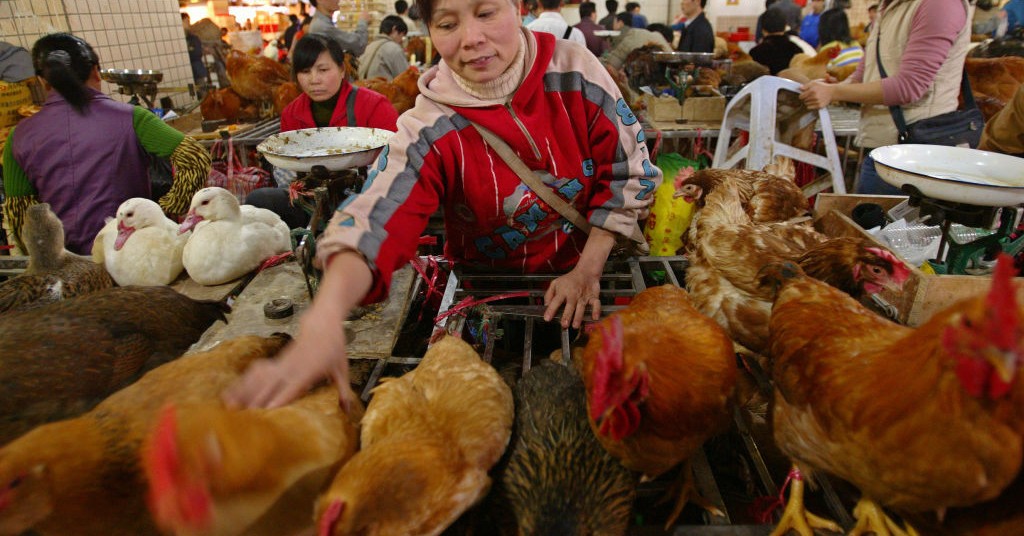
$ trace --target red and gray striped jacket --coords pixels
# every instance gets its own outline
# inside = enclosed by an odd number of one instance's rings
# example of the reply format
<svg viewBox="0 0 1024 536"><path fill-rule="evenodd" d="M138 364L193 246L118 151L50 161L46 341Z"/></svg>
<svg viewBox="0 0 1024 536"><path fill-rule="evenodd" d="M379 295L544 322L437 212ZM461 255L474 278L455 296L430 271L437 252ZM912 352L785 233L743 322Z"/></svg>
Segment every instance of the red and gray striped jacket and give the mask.
<svg viewBox="0 0 1024 536"><path fill-rule="evenodd" d="M331 256L345 249L355 249L367 259L375 279L365 303L377 302L386 296L392 272L414 257L419 237L431 215L441 206L445 214L446 255L455 262L479 268L526 273L556 273L569 271L577 262L587 237L535 195L483 140L469 122L475 122L499 135L540 178L595 225L628 238L637 219L644 217L663 174L650 161L642 127L601 63L583 45L523 30L527 35L526 77L509 102L487 101L469 95L457 85L449 68L443 63L424 74L418 82L422 93L413 108L399 118L398 131L372 168L362 192L340 205L317 248L325 267Z"/></svg>

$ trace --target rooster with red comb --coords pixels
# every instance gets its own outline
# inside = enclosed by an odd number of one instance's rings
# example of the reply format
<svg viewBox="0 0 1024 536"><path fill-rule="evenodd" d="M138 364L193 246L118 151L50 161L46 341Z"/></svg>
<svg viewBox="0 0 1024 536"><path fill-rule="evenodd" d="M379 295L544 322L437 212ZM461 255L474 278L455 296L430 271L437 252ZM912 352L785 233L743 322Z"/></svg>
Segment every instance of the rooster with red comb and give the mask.
<svg viewBox="0 0 1024 536"><path fill-rule="evenodd" d="M837 289L805 276L791 263L767 266L762 274L779 288L771 314L770 347L776 391L773 410L774 436L780 448L792 459L802 476L795 479L787 509L774 534L783 534L791 529L808 536L821 520L802 510L802 478L812 471L826 471L857 485L863 494L854 512L859 521L854 533L909 533L886 516L881 506L900 513L935 512L941 517L946 508L972 505L995 498L1019 475L1024 454L1024 384L1019 376L1024 360L1024 327L1018 286L1013 283L1012 260L1004 254L999 260L988 293L954 303L915 329L898 325L872 313Z"/></svg>

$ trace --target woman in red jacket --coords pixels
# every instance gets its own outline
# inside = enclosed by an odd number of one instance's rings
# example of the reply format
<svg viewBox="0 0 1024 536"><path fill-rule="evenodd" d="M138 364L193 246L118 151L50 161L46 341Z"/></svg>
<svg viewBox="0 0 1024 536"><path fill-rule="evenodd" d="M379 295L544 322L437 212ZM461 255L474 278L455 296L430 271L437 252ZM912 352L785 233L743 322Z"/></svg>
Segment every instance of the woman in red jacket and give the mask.
<svg viewBox="0 0 1024 536"><path fill-rule="evenodd" d="M353 126L378 128L396 131L397 112L391 103L381 94L366 88L358 88L349 83L344 64L344 53L339 42L328 37L315 34L306 34L295 44L292 66L293 77L303 93L281 112L281 132L308 128ZM289 228L301 228L308 224L310 217L303 209L290 203L287 190L280 188L261 188L250 193L246 198L247 204L271 210L281 216Z"/></svg>

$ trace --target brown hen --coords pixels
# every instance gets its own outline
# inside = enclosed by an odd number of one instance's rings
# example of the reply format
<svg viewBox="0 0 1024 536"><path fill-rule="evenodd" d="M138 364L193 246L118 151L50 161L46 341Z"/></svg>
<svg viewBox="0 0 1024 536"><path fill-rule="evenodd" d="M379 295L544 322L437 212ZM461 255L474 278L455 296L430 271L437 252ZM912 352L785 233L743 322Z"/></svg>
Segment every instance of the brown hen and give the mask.
<svg viewBox="0 0 1024 536"><path fill-rule="evenodd" d="M293 534L313 528L312 507L317 496L331 480L339 467L355 453L358 442L358 422L363 413L362 403L352 394L348 415L340 408L337 388L328 385L286 406L272 409L228 410L217 400L165 407L159 423L147 439L142 453L150 492L150 507L154 518L161 527L175 534L258 535Z"/></svg>
<svg viewBox="0 0 1024 536"><path fill-rule="evenodd" d="M193 300L167 287L116 287L52 304L45 307L5 316L0 322L0 384L5 386L0 402L0 444L4 444L39 424L80 415L117 390L133 382L146 371L178 357L194 343L213 322L225 319L226 304L218 302Z"/></svg>
<svg viewBox="0 0 1024 536"><path fill-rule="evenodd" d="M29 530L44 536L138 536L160 534L145 508L146 484L140 461L140 446L157 419L160 408L169 402L188 403L216 400L224 389L238 378L251 362L276 354L287 341L287 336L262 337L248 336L224 342L209 351L186 356L151 371L134 384L112 395L86 414L73 419L42 425L0 449L0 534L17 535Z"/></svg>
<svg viewBox="0 0 1024 536"><path fill-rule="evenodd" d="M880 532L896 525L884 515L878 505L906 512L925 512L978 503L995 498L1018 476L1024 454L1024 325L1012 278L1012 258L1001 256L989 293L953 304L916 329L900 326L878 316L835 288L802 275L792 263L769 265L763 279L778 288L770 325L775 391L773 414L775 441L803 473L822 471L842 477L859 488L863 495L855 511L859 530ZM803 534L811 534L802 506L802 484L798 478L776 535L794 527Z"/></svg>
<svg viewBox="0 0 1024 536"><path fill-rule="evenodd" d="M805 223L784 222L757 224L751 222L749 207L744 211L743 203L744 195L736 192L740 180L721 184L705 197L705 205L695 217L690 229L686 285L695 307L719 323L737 343L754 352L765 354L773 293L759 281L758 272L766 264L788 260L798 262L813 277L826 281L859 298L866 293L877 293L884 288L899 289L910 274L908 267L890 252L863 238L828 238Z"/></svg>
<svg viewBox="0 0 1024 536"><path fill-rule="evenodd" d="M361 535L437 535L469 507L484 497L490 485L489 470L501 457L508 443L513 419L513 401L511 391L495 370L461 339L447 337L432 345L417 368L400 378L387 379L376 387L362 422L360 451L345 464L316 506L320 536Z"/></svg>
<svg viewBox="0 0 1024 536"><path fill-rule="evenodd" d="M728 423L737 374L732 343L724 332L714 321L698 312L690 302L687 292L674 286L648 288L636 296L628 307L613 314L598 324L584 350L580 365L586 389L590 423L601 444L626 467L650 477L655 477L690 459L706 440L722 431ZM688 499L714 511L693 489L689 463L683 466L684 483L670 525Z"/></svg>
<svg viewBox="0 0 1024 536"><path fill-rule="evenodd" d="M231 88L241 97L253 101L269 103L273 101L275 91L278 86L290 81L290 74L287 68L282 64L266 57L246 54L236 50L232 50L226 60L226 68L231 81Z"/></svg>
<svg viewBox="0 0 1024 536"><path fill-rule="evenodd" d="M414 106L416 98L419 94L418 81L420 73L416 67L409 67L408 69L390 81L381 77L356 81L355 85L368 88L384 95L400 115Z"/></svg>

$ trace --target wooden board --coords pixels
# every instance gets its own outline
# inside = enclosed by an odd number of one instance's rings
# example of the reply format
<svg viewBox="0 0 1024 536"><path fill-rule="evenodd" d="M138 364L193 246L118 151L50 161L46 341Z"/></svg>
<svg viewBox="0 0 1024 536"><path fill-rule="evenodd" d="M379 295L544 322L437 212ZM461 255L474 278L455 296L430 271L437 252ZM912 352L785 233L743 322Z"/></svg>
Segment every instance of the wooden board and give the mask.
<svg viewBox="0 0 1024 536"><path fill-rule="evenodd" d="M916 267L911 267L911 274L899 294L885 289L879 296L898 310L898 321L910 326L919 326L938 312L961 299L986 293L990 286L990 277L965 275L937 275L923 272ZM887 247L864 230L849 217L854 207L865 202L879 203L886 211L906 198L902 196L872 196L820 194L815 205L815 227L828 236L862 236L875 242L883 247ZM1024 304L1024 278L1015 278L1018 300Z"/></svg>
<svg viewBox="0 0 1024 536"><path fill-rule="evenodd" d="M259 274L248 284L235 301L227 324L219 322L209 328L188 352L205 351L221 341L245 335L267 336L279 331L297 336L300 316L309 308L311 302L299 263L293 261L267 269ZM380 309L355 320L344 322L350 357L354 359L365 358L379 359L389 355L408 310L415 273L410 266L394 273L390 296ZM220 299L234 287L237 281L214 287L202 287L189 279L176 281L173 288L196 299ZM264 314L264 305L279 297L293 301L294 313L285 319L268 319Z"/></svg>

